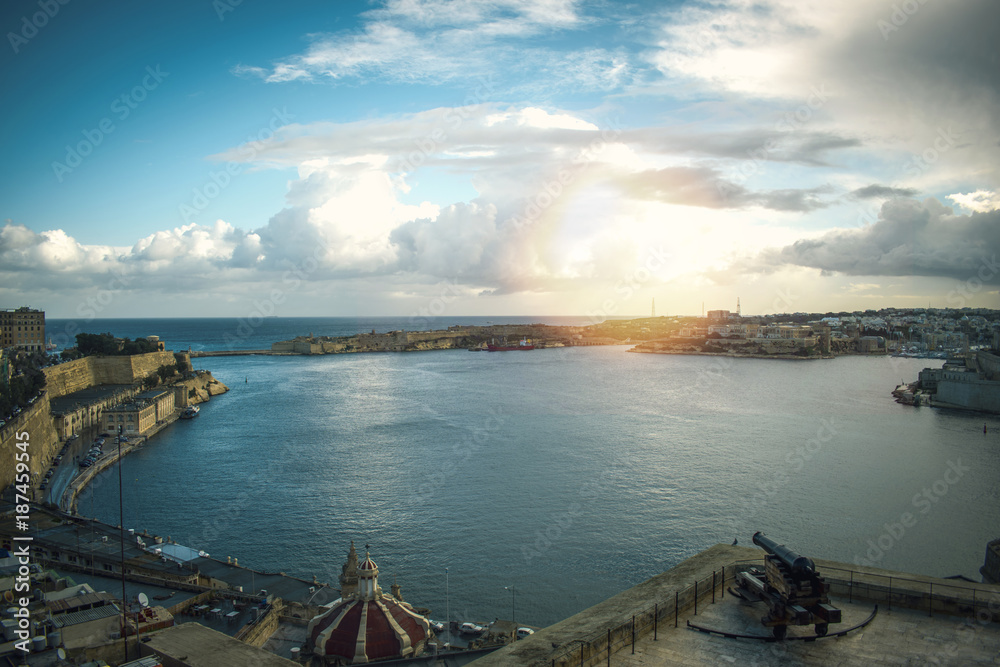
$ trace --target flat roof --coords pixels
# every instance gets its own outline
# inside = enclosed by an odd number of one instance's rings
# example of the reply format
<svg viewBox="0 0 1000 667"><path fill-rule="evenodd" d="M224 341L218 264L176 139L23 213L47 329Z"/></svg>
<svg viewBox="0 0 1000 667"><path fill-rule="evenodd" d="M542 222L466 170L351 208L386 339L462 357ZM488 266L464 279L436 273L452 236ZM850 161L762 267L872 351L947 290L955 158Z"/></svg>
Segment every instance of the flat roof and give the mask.
<svg viewBox="0 0 1000 667"><path fill-rule="evenodd" d="M188 562L202 574L228 583L232 586L241 586L246 594L255 594L264 589L270 595L287 601L307 603L312 597L312 604L325 604L339 598L339 589L280 573L269 573L257 571L210 558L200 557Z"/></svg>
<svg viewBox="0 0 1000 667"><path fill-rule="evenodd" d="M131 389L134 385L115 385L111 384L92 387L54 398L50 397L50 409L52 413L59 414L70 412L83 407L98 403L111 397L118 393Z"/></svg>
<svg viewBox="0 0 1000 667"><path fill-rule="evenodd" d="M52 617L51 621L56 628L61 628L97 620L109 618L115 616L121 616L122 613L120 608L113 604L106 605L76 612L59 615Z"/></svg>
<svg viewBox="0 0 1000 667"><path fill-rule="evenodd" d="M621 666L660 664L692 666L710 664L808 664L821 665L988 664L1000 653L1000 633L996 625L984 626L960 617L940 615L929 616L926 611L894 607L890 610L882 603L875 618L865 627L840 637L809 641L766 642L711 635L687 628L684 620L676 630L671 623L658 633L658 642L648 635L637 641L634 656L628 647L611 656L611 664ZM704 626L742 634L769 635L770 631L762 626L760 618L767 610L763 603L748 603L728 594L716 603L699 606L699 616L690 616L685 620ZM831 597L831 603L842 610L842 623L830 625L831 633L851 627L865 620L873 611L875 604L867 601L850 602L847 598ZM789 628L788 636L813 634L812 626Z"/></svg>
<svg viewBox="0 0 1000 667"><path fill-rule="evenodd" d="M165 658L170 658L187 667L245 667L250 664L256 667L296 667L297 663L254 647L196 623L185 623L146 635L147 639L140 650L147 655L155 653Z"/></svg>
<svg viewBox="0 0 1000 667"><path fill-rule="evenodd" d="M645 665L768 664L866 665L935 664L991 664L1000 653L1000 625L995 607L1000 601L1000 586L958 581L865 567L813 558L819 574L836 587L830 603L842 610L843 622L829 625L830 637L808 641L767 641L772 633L760 623L767 607L761 602L749 603L729 593L736 565L760 564L764 553L759 549L718 544L682 562L667 571L575 615L476 661L476 666L555 665L607 664L606 639L609 629L613 635L610 665L631 666ZM702 582L696 616L692 605L683 606L694 581ZM688 622L720 632L754 636L760 639L734 638L689 629ZM878 603L878 612L870 623L838 638L831 635L866 621ZM813 626L789 627L788 636L813 636ZM673 610L676 593L681 599L678 627L674 628ZM651 618L657 604L660 619L654 641ZM633 655L630 622L636 618L636 638ZM710 594L716 572L721 584ZM988 604L994 620L986 622ZM727 583L721 585L724 565Z"/></svg>

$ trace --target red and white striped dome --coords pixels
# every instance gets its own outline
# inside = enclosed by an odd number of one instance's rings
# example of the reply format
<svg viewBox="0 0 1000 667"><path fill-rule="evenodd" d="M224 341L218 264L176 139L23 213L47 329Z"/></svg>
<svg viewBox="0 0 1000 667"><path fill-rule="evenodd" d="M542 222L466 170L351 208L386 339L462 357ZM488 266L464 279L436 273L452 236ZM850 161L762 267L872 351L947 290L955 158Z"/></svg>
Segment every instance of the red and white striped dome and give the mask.
<svg viewBox="0 0 1000 667"><path fill-rule="evenodd" d="M384 595L374 600L348 599L337 602L326 612L314 618L308 626L308 640L315 655L327 658L338 658L356 664L386 659L410 657L420 652L429 635L429 621L418 613L407 603L398 601L390 596Z"/></svg>

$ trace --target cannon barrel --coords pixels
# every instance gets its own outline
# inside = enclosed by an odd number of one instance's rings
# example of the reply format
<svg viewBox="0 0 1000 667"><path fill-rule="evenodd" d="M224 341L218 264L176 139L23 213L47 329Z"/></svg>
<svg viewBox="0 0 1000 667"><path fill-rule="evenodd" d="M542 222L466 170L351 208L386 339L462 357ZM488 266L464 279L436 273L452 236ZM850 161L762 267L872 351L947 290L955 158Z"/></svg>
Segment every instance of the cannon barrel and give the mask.
<svg viewBox="0 0 1000 667"><path fill-rule="evenodd" d="M795 552L788 548L766 537L762 532L758 531L753 535L753 542L769 553L775 555L796 573L815 572L815 566L812 560Z"/></svg>

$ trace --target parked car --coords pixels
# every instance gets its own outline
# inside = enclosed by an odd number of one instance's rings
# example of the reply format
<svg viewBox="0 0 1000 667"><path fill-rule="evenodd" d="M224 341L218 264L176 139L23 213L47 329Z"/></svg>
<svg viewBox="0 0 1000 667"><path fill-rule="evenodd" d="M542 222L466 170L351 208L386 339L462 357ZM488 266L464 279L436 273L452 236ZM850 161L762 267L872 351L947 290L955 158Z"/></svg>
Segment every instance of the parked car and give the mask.
<svg viewBox="0 0 1000 667"><path fill-rule="evenodd" d="M523 639L528 636L535 634L535 631L530 628L517 628L517 639Z"/></svg>

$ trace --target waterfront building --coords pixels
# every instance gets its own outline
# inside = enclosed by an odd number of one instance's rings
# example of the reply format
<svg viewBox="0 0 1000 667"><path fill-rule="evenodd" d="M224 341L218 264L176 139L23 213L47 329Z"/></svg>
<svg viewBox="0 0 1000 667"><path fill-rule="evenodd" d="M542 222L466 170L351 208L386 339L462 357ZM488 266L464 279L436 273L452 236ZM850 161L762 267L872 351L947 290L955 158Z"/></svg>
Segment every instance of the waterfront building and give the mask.
<svg viewBox="0 0 1000 667"><path fill-rule="evenodd" d="M12 348L32 352L43 352L45 348L45 313L26 306L14 309L0 309L0 348Z"/></svg>
<svg viewBox="0 0 1000 667"><path fill-rule="evenodd" d="M320 658L327 664L362 664L374 661L415 657L421 654L430 636L430 622L410 605L399 598L398 588L393 586L393 595L384 593L378 584L378 568L366 550L366 558L358 565L353 544L341 577L342 586L346 583L355 588L329 605L325 611L312 619L308 625L306 650Z"/></svg>
<svg viewBox="0 0 1000 667"><path fill-rule="evenodd" d="M110 433L118 432L119 426L126 435L141 435L153 427L157 421L157 411L156 402L145 399L139 399L132 402L105 409L102 418L103 428Z"/></svg>
<svg viewBox="0 0 1000 667"><path fill-rule="evenodd" d="M138 399L148 401L153 403L155 407L155 419L157 423L164 421L169 416L175 411L175 393L172 388L162 389L163 388L144 392L138 395Z"/></svg>

